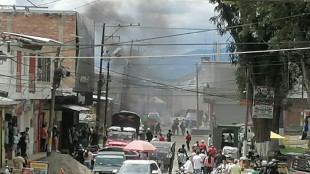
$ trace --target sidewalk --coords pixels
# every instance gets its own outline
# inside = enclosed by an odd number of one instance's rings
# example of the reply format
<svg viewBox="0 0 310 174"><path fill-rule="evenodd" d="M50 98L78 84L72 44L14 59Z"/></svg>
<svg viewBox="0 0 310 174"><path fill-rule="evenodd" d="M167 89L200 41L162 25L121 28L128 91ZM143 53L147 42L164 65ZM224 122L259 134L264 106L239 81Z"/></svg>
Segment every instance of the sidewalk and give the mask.
<svg viewBox="0 0 310 174"><path fill-rule="evenodd" d="M37 161L47 156L45 155L48 153L44 152L40 152L29 156L28 159L28 163L32 161ZM10 167L8 168L13 168L13 162L12 160L8 160L7 165ZM4 167L0 169L0 173L3 172L4 172L6 167L4 165Z"/></svg>

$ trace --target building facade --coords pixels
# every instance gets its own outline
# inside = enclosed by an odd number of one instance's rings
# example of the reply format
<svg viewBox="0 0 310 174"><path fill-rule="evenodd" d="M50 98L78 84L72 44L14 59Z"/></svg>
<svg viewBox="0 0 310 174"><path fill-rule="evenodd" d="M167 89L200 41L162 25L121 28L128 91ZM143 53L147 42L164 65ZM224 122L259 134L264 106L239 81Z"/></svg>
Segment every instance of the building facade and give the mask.
<svg viewBox="0 0 310 174"><path fill-rule="evenodd" d="M79 49L82 44L94 44L94 31L90 31L88 25L91 20L88 19L75 12L61 11L32 11L28 12L24 11L4 10L0 10L0 31L2 37L0 49L4 56L0 56L1 77L0 94L8 98L20 101L15 107L3 110L2 119L7 121L2 123L3 142L6 142L6 134L9 122L13 122L17 126L18 132L24 131L29 126L29 135L30 140L28 151L28 155L38 152L40 148L40 131L42 124L47 124L51 123L61 126L62 116L61 108L57 111L55 116L50 119L50 108L51 90L54 72L54 60L56 56L60 56L59 63L59 67L62 71L64 75L60 82L59 88L77 89L75 91L82 95L89 94L93 92L92 82L94 71L93 59L87 59L87 61L81 61L74 57L83 56L94 56L93 48L83 49ZM80 84L92 84L89 86L78 87ZM80 72L82 69L87 69L87 72ZM76 105L79 102L71 102ZM82 105L86 102L82 100ZM6 154L2 154L3 159Z"/></svg>

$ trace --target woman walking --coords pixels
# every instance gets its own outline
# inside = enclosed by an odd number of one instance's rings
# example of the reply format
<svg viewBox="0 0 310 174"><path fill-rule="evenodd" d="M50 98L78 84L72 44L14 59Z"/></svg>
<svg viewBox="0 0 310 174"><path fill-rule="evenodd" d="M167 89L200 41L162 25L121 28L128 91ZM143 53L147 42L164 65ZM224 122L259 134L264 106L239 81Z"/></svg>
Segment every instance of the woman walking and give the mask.
<svg viewBox="0 0 310 174"><path fill-rule="evenodd" d="M208 156L209 157L205 158L204 162L205 170L204 174L211 174L212 171L214 166L214 159L210 153L208 153Z"/></svg>

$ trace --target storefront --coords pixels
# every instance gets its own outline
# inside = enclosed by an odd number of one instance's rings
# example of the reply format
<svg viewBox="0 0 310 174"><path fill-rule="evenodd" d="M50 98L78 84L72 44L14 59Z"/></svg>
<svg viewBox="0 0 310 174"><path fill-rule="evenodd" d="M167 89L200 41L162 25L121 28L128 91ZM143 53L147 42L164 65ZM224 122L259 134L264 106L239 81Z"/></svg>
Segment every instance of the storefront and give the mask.
<svg viewBox="0 0 310 174"><path fill-rule="evenodd" d="M1 151L0 152L0 166L1 168L5 166L5 160L8 156L12 156L12 151L9 151L9 149L11 149L9 145L9 125L12 125L12 123L16 122L16 117L13 117L12 115L12 111L15 109L19 102L9 99L1 97L0 98L0 137L2 142L0 143L0 147Z"/></svg>

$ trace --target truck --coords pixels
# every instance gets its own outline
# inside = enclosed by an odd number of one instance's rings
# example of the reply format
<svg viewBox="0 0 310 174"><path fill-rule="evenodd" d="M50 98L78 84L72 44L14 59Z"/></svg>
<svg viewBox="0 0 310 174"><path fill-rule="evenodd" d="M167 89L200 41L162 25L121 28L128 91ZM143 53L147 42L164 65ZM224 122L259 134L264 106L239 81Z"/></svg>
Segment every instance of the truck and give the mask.
<svg viewBox="0 0 310 174"><path fill-rule="evenodd" d="M107 141L106 146L125 146L132 141L138 138L139 133L141 124L141 121L140 116L136 113L128 111L122 111L112 115L112 124L110 128L108 130L108 137Z"/></svg>

